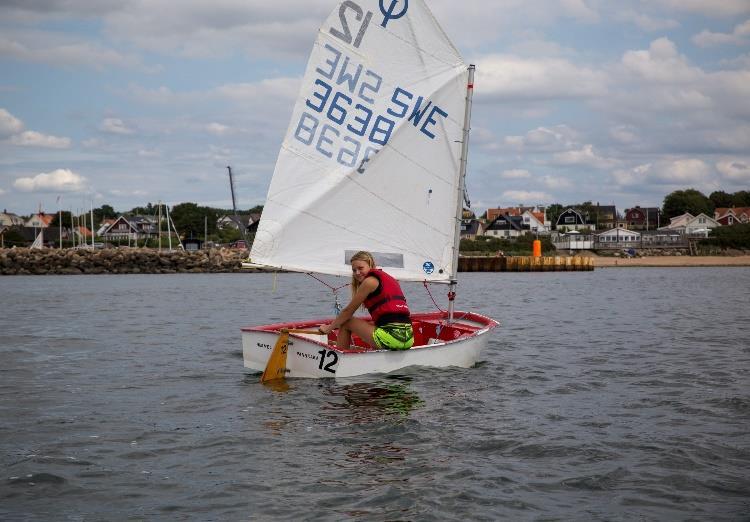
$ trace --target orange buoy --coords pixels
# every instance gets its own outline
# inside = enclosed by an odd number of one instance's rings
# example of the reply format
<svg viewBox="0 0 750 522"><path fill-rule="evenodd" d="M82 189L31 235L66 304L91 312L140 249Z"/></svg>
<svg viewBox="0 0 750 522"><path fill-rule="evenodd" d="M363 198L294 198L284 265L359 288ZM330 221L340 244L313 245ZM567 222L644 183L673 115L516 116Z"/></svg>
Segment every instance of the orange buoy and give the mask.
<svg viewBox="0 0 750 522"><path fill-rule="evenodd" d="M540 240L534 240L533 243L533 257L541 257L542 253L542 249L541 242Z"/></svg>

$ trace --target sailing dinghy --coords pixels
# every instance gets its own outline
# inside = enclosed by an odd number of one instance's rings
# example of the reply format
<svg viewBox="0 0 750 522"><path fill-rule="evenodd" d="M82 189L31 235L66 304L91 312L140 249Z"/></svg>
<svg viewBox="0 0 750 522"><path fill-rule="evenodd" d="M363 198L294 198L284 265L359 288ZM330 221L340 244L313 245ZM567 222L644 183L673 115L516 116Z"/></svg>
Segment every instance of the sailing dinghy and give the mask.
<svg viewBox="0 0 750 522"><path fill-rule="evenodd" d="M251 264L280 270L351 277L350 257L360 249L373 253L378 266L400 281L449 284L447 311L411 313L416 344L405 352L372 349L354 336L354 347L337 347L335 333L320 336L315 330L330 319L242 328L244 367L264 372L263 380L287 377L343 377L395 371L408 366L469 367L476 363L497 321L478 314L454 310L460 226L463 207L474 67L466 65L423 1L344 0L337 6L318 32L286 136L280 150L259 226L251 250Z"/></svg>

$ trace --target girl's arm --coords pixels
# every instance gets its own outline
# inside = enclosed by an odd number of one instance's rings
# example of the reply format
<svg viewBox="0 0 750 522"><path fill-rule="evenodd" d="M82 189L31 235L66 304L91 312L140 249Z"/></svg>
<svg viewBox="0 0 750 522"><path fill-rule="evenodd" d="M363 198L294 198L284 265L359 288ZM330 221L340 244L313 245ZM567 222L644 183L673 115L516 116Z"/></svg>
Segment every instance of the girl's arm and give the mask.
<svg viewBox="0 0 750 522"><path fill-rule="evenodd" d="M372 292L378 287L378 280L371 276L364 279L350 302L330 324L326 325L322 325L319 329L322 333L327 333L338 328L352 317L356 311L362 304L371 292Z"/></svg>

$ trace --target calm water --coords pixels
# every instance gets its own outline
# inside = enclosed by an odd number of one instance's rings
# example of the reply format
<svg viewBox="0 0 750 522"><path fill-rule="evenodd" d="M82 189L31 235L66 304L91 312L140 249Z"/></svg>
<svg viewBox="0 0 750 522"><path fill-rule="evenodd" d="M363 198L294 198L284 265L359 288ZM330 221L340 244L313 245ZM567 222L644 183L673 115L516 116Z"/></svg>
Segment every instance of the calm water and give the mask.
<svg viewBox="0 0 750 522"><path fill-rule="evenodd" d="M502 321L480 363L475 369L419 370L347 380L293 380L285 391L259 385L259 376L242 369L240 326L329 315L332 304L331 292L307 275L279 275L276 290L271 274L0 277L3 308L0 325L0 520L750 520L750 349L748 339L750 268L602 269L587 273L537 274L462 274L459 305ZM433 306L421 284L405 287L413 309L427 310ZM443 303L444 287L432 287Z"/></svg>

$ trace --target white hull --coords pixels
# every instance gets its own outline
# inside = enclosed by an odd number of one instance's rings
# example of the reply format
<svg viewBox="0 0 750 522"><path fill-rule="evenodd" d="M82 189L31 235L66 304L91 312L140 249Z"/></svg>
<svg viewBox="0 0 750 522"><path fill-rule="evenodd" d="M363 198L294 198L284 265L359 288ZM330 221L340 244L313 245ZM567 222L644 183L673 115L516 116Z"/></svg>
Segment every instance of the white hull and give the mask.
<svg viewBox="0 0 750 522"><path fill-rule="evenodd" d="M334 377L348 377L374 373L387 373L411 366L442 367L471 367L476 363L489 338L488 333L499 323L481 315L455 311L456 321L449 326L445 324L446 313L411 314L415 333L415 341L420 344L404 351L376 350L369 349L343 350L329 344L333 337L311 334L290 334L287 356L287 377L319 378ZM244 367L263 372L276 342L281 328L298 329L314 329L321 324L329 323L331 319L325 320L251 327L242 329Z"/></svg>

